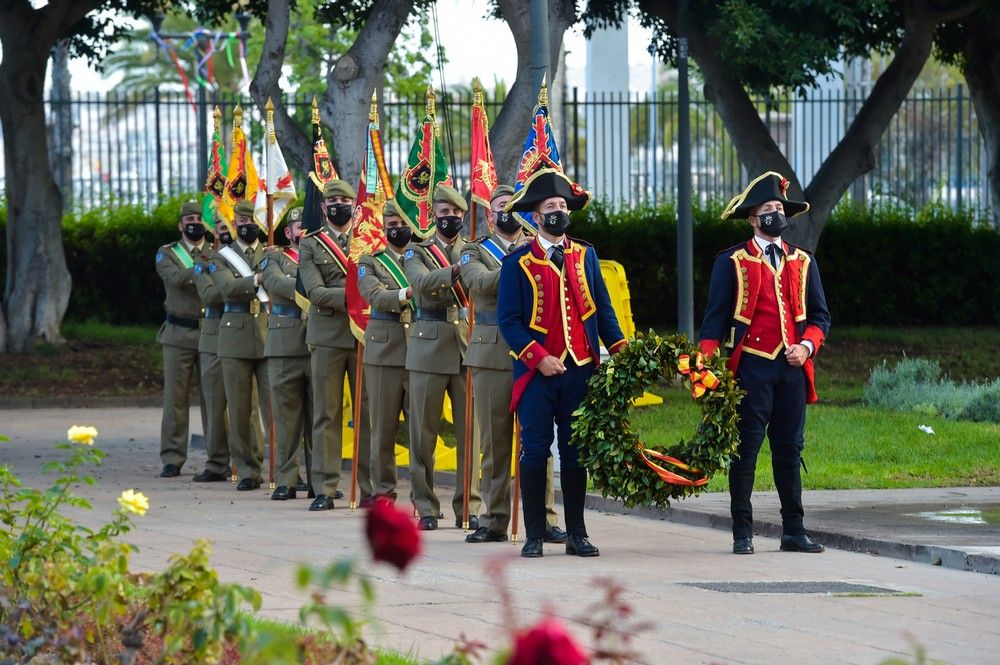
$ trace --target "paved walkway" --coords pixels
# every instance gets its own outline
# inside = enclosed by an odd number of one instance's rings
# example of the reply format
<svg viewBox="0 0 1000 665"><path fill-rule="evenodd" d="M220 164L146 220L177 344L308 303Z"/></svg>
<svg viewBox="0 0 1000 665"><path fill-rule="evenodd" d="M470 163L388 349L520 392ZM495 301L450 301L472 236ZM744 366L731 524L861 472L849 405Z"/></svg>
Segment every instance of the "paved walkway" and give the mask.
<svg viewBox="0 0 1000 665"><path fill-rule="evenodd" d="M622 584L638 618L653 624L633 641L642 663L856 663L872 665L894 657L911 658L919 644L932 659L953 663L995 663L1000 649L1000 576L961 571L881 556L836 550L818 556L780 553L774 538L757 536L755 557L731 556L728 531L597 511L588 512L588 526L603 555L590 561L567 557L550 545L543 560L521 561L513 544L466 545L461 530L446 528L426 535L424 556L402 577L386 566L369 564L362 532L363 512L308 513L305 501L270 502L265 491L237 494L229 483L196 485L189 479L204 463L204 453L195 450L180 479L158 479L158 410L110 409L0 410L0 431L13 440L0 446L0 461L11 465L25 481L36 486L46 481L37 470L71 424L93 424L101 431L100 445L110 455L98 472L100 487L77 490L94 498L95 510L83 518L96 524L110 513L120 490L135 486L151 497L151 509L128 538L140 548L133 561L138 568L155 569L201 536L215 541L213 558L223 579L252 585L264 594L264 615L294 621L305 596L295 591L291 582L297 561L325 564L340 556L358 556L376 585L378 627L368 632L369 642L428 658L441 657L461 633L496 647L504 641L505 629L495 586L485 566L499 556L509 559L506 577L513 593L517 622L530 623L544 607L569 620L593 615L588 606L600 597L593 580L608 576ZM704 589L690 584L708 582L851 582L895 590L897 595L738 593ZM845 493L821 510L816 492L808 494L807 507L812 525L867 512L881 494L872 494L865 503ZM725 497L711 496L678 504L686 510L716 515ZM349 606L360 607L358 594L344 592L336 598ZM571 622L574 632L586 642L590 634L579 622ZM763 518L767 497L756 503Z"/></svg>

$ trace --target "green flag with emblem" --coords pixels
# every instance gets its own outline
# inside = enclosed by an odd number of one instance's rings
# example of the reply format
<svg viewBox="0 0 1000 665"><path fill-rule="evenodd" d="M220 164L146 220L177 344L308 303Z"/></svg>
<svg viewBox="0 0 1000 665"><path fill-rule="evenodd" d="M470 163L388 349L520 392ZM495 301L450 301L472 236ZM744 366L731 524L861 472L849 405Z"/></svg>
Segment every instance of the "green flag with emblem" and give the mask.
<svg viewBox="0 0 1000 665"><path fill-rule="evenodd" d="M448 166L444 151L438 136L434 107L434 94L432 89L428 88L426 100L426 113L410 152L407 163L398 180L395 198L397 208L401 216L413 229L415 235L422 239L427 239L434 231L434 221L432 211L432 199L434 188L440 184L452 184Z"/></svg>

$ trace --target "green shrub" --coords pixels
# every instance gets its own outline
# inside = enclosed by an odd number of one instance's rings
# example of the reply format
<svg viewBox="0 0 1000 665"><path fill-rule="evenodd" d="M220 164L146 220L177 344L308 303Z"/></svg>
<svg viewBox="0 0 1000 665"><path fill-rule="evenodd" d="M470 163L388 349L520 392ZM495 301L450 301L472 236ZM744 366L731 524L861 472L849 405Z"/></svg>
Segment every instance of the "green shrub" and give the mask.
<svg viewBox="0 0 1000 665"><path fill-rule="evenodd" d="M873 369L864 391L864 401L871 406L903 412L912 412L940 416L953 419L980 420L1000 422L1000 417L992 421L991 415L1000 415L1000 381L995 381L991 384L957 383L942 374L941 368L937 362L923 359L905 358L890 369L885 363ZM986 396L992 392L996 400L990 405ZM974 412L979 418L966 417Z"/></svg>
<svg viewBox="0 0 1000 665"><path fill-rule="evenodd" d="M1000 378L984 386L965 406L959 415L959 419L980 422L1000 423Z"/></svg>

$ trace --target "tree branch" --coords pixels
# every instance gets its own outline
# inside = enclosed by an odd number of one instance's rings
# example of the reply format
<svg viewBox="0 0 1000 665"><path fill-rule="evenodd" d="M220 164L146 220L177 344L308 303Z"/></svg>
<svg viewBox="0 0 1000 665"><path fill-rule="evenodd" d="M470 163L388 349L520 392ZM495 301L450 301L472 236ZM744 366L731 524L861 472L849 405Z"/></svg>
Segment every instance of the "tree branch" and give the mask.
<svg viewBox="0 0 1000 665"><path fill-rule="evenodd" d="M259 107L263 108L269 96L275 104L275 132L284 155L291 158L302 169L306 171L310 169L311 148L309 139L292 120L282 100L282 93L279 84L289 30L290 16L290 0L269 0L265 25L265 38L262 53L250 86L250 94Z"/></svg>

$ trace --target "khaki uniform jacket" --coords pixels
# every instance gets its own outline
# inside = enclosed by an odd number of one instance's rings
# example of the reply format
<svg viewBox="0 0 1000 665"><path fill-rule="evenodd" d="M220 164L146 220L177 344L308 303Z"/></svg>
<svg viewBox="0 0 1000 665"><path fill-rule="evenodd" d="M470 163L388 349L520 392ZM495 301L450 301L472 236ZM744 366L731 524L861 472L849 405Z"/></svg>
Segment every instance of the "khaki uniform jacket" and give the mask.
<svg viewBox="0 0 1000 665"><path fill-rule="evenodd" d="M402 321L381 320L373 318L369 320L364 339L365 349L364 364L370 365L396 367L405 367L406 363L408 329L404 323L411 320L413 313L408 302L401 303L399 299L399 286L389 272L374 255L364 255L359 262L359 290L372 309L384 312L401 313ZM388 248L376 254L387 256L402 268L402 256Z"/></svg>
<svg viewBox="0 0 1000 665"><path fill-rule="evenodd" d="M462 251L461 268L461 276L464 283L468 286L470 298L474 302L476 315L469 346L465 358L465 364L470 367L512 371L510 349L495 323L481 323L479 317L479 313L487 313L495 322L500 269L500 263L482 243L483 239L466 243ZM493 233L489 236L502 250L506 243Z"/></svg>
<svg viewBox="0 0 1000 665"><path fill-rule="evenodd" d="M346 275L324 247L315 233L301 239L300 249L299 273L308 298L311 303L307 319L306 342L310 345L347 349L355 348L355 338L352 333L346 303Z"/></svg>
<svg viewBox="0 0 1000 665"><path fill-rule="evenodd" d="M221 313L223 306L223 299L209 266L217 259L217 252L211 251L206 254L206 262L195 266L195 283L202 307L214 309ZM199 352L216 354L218 349L218 334L222 316L214 318L202 318L201 323L201 331L198 348Z"/></svg>
<svg viewBox="0 0 1000 665"><path fill-rule="evenodd" d="M261 308L258 314L238 312L224 312L221 320L217 355L221 358L260 359L264 358L264 345L268 320L266 312ZM214 267L213 275L225 303L248 307L261 307L256 295L257 288L254 284L254 276L241 277L237 269L218 253L212 263ZM264 256L263 244L259 240L247 263L254 272L259 272ZM239 253L242 249L235 240L232 246Z"/></svg>
<svg viewBox="0 0 1000 665"><path fill-rule="evenodd" d="M172 247L179 244L186 252L187 248L183 241L179 240L163 246L158 250L155 259L156 269L164 284L165 292L164 308L169 315L197 321L201 313L201 303L195 284L195 268L186 268L176 256ZM199 331L197 327L189 328L164 321L157 336L157 341L161 344L197 351L199 343ZM191 253L195 264L206 247L203 243L201 249L195 248Z"/></svg>
<svg viewBox="0 0 1000 665"><path fill-rule="evenodd" d="M461 250L465 243L459 237L448 247L440 243L436 236L418 243L411 243L404 254L404 271L414 290L414 297L418 309L449 309L449 321L433 321L415 320L411 326L406 365L407 370L443 374L459 374L465 348L467 344L467 320L461 318L460 307L452 291L451 267L440 268L430 253L429 246L436 242L453 264L459 263Z"/></svg>
<svg viewBox="0 0 1000 665"><path fill-rule="evenodd" d="M285 307L299 307L295 301L295 289L298 264L280 248L275 247L268 250L263 261L263 284L274 305ZM286 357L309 356L309 351L306 342L306 322L303 317L278 316L273 313L269 316L267 337L264 352L266 357Z"/></svg>

